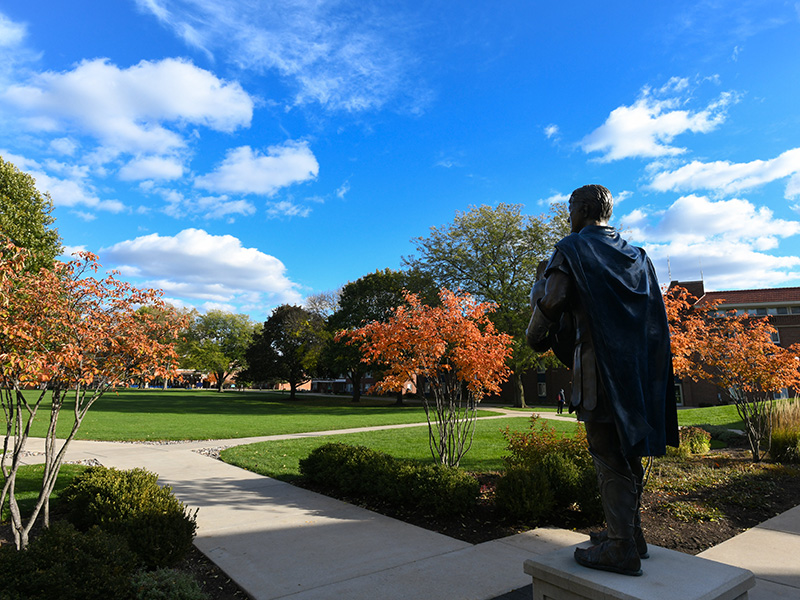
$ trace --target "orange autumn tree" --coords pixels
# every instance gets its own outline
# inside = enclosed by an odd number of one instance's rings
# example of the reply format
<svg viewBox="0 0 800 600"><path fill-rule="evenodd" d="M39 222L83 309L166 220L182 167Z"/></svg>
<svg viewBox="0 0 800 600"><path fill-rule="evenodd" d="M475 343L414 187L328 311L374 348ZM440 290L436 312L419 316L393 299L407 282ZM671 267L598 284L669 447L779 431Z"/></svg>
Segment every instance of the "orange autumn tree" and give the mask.
<svg viewBox="0 0 800 600"><path fill-rule="evenodd" d="M772 335L777 331L767 317L755 317L731 311L725 314L719 314L719 300L698 306L695 298L684 289L676 286L664 296L670 327L675 375L695 380L709 380L722 389L732 401L744 423L749 445L754 462L760 462L770 445L774 395L786 388L800 389L800 343L784 349L772 341Z"/></svg>
<svg viewBox="0 0 800 600"><path fill-rule="evenodd" d="M443 288L440 293L441 306L424 306L416 294L404 292L405 304L397 307L385 322L375 321L340 335L360 344L364 353L363 362L386 364L385 376L375 385L381 391L400 391L408 381L418 381L421 377L429 385L433 400L422 390L423 402L429 428L429 443L433 459L447 466L457 466L472 444L478 404L485 394L499 392L501 383L507 379L509 372L506 361L511 352L512 336L498 332L487 316L495 307L488 303L478 303L469 294L457 294Z"/></svg>
<svg viewBox="0 0 800 600"><path fill-rule="evenodd" d="M56 262L52 268L31 272L25 271L26 251L8 245L0 257L0 397L6 421L6 430L0 462L3 478L0 506L8 499L16 546L21 549L27 546L30 530L42 510L45 524L49 526L49 498L68 447L92 404L111 387L137 378L169 375L170 365L178 364L173 343L182 324L170 325L154 316L165 308L158 291L138 289L117 279L115 272L99 279L94 276L99 266L94 255L84 252L68 263ZM42 487L32 515L24 523L15 496L16 477L34 420L41 409L48 412ZM60 411L66 404L72 408L72 422L67 435L60 440L56 437ZM154 307L155 312L141 311L140 307Z"/></svg>

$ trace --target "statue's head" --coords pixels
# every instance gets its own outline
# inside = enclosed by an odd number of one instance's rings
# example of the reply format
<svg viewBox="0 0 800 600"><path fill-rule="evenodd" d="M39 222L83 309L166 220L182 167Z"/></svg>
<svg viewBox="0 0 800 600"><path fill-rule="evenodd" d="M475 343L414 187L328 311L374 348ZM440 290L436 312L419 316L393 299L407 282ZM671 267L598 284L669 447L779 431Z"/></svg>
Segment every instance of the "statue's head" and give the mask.
<svg viewBox="0 0 800 600"><path fill-rule="evenodd" d="M573 191L569 199L570 215L573 231L579 231L586 225L592 224L605 225L610 219L613 208L613 200L612 195L608 189L601 185L592 184L581 187Z"/></svg>

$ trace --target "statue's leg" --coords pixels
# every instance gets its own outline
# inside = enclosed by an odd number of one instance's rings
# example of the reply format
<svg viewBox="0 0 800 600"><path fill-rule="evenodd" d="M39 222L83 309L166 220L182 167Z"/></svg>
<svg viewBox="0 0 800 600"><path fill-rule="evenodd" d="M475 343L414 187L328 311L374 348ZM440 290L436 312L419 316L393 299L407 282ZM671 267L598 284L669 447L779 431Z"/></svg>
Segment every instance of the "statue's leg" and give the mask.
<svg viewBox="0 0 800 600"><path fill-rule="evenodd" d="M641 501L644 483L644 471L640 457L628 458L637 492L637 508L634 521L634 538L640 558L645 559L649 558L649 554L647 545L641 525ZM600 544L608 539L608 529L590 533L591 544L596 545Z"/></svg>
<svg viewBox="0 0 800 600"><path fill-rule="evenodd" d="M630 463L623 455L614 423L604 423L586 422L587 436L597 472L601 498L608 528L606 541L587 549L575 549L575 560L586 567L617 572L629 575L641 575L641 563L634 536L636 517L638 510L638 495L635 476Z"/></svg>

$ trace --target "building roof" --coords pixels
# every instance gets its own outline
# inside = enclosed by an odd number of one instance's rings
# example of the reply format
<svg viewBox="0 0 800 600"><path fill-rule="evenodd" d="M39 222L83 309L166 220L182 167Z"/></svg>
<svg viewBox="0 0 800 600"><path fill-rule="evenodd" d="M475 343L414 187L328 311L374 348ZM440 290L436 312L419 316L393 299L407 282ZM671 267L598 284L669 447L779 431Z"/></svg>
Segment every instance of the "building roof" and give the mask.
<svg viewBox="0 0 800 600"><path fill-rule="evenodd" d="M703 304L715 301L721 301L721 306L757 306L800 305L800 287L718 291L705 292L703 281L672 281L669 287L679 286L684 288L699 299L697 304Z"/></svg>
<svg viewBox="0 0 800 600"><path fill-rule="evenodd" d="M800 305L800 287L789 287L783 288L720 291L707 292L700 298L699 303L708 303L716 300L720 300L722 306L733 305Z"/></svg>

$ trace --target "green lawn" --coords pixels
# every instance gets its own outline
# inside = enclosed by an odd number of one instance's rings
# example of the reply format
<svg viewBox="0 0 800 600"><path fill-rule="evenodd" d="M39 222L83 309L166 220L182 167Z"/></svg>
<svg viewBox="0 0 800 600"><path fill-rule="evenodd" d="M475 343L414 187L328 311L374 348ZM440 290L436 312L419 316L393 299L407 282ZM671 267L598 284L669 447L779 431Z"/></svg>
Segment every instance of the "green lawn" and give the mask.
<svg viewBox="0 0 800 600"><path fill-rule="evenodd" d="M35 506L42 484L44 465L24 465L19 468L15 484L15 496L19 504L21 512L24 518L31 514ZM66 464L61 466L51 499L51 506L57 499L60 493L72 480L76 476L89 467L81 465ZM1 520L6 523L10 518L10 512L8 508L8 500L3 507Z"/></svg>
<svg viewBox="0 0 800 600"><path fill-rule="evenodd" d="M733 429L744 430L744 424L738 414L735 405L726 405L713 407L686 409L678 410L678 421L679 425L684 426L714 425L723 426Z"/></svg>
<svg viewBox="0 0 800 600"><path fill-rule="evenodd" d="M108 392L92 406L77 434L78 439L117 441L142 440L196 440L234 438L291 433L320 431L381 425L425 422L424 410L419 406L393 407L394 400L368 399L356 404L347 397L327 397L301 396L293 402L282 393L262 392L191 390L121 390ZM45 436L49 405L41 408L31 432L32 436ZM58 430L60 436L66 436L72 423L72 406L64 404ZM497 414L480 410L482 416Z"/></svg>
<svg viewBox="0 0 800 600"><path fill-rule="evenodd" d="M410 428L278 441L265 442L240 446L223 451L221 456L224 461L257 473L289 481L299 476L299 460L324 443L332 441L365 446L385 452L397 458L429 462L431 458L428 442L428 428L424 426ZM501 432L507 427L513 430L525 431L529 429L530 418L521 416L498 419L478 420L473 445L462 461L460 466L467 470L479 472L500 470L504 468L502 457L506 454L506 443ZM574 434L578 423L552 420L546 422L562 434Z"/></svg>

